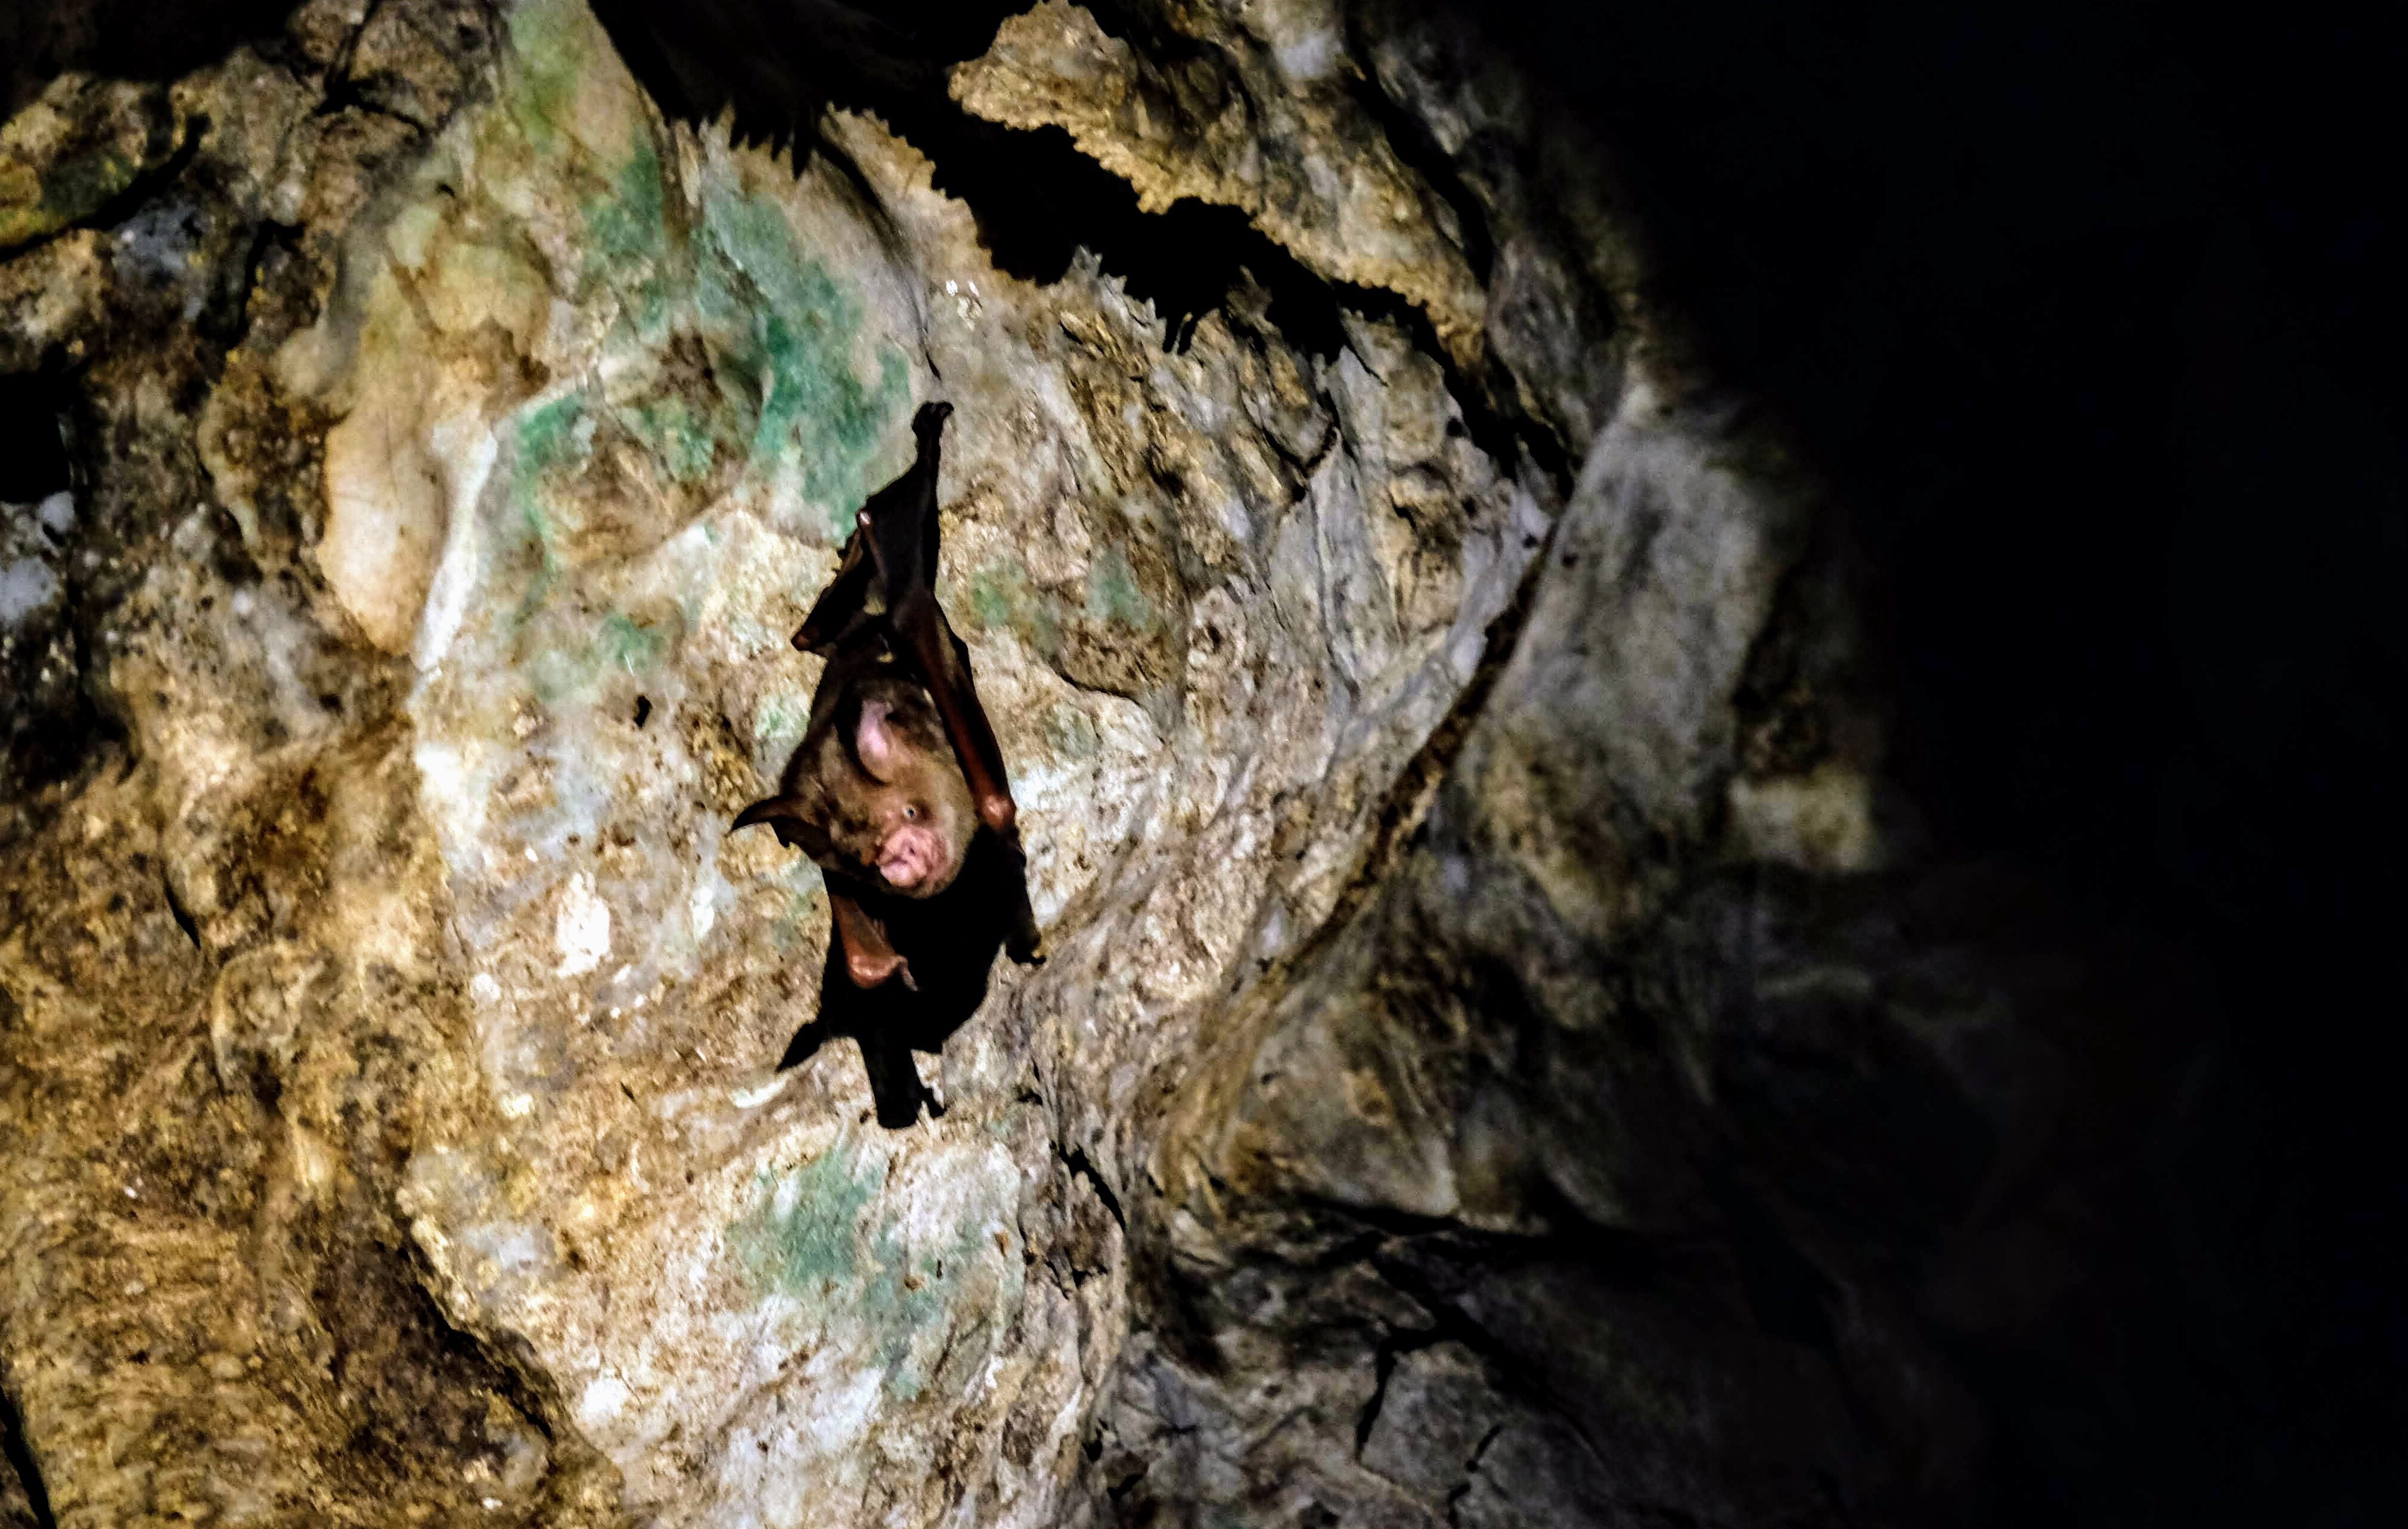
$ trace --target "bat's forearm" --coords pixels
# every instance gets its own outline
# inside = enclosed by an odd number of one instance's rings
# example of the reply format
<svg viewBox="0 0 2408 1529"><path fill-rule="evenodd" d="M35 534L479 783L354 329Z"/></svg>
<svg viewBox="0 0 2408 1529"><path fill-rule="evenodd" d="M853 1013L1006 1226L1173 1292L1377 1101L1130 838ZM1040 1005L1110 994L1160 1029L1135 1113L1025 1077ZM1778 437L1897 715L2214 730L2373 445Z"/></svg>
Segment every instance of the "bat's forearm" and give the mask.
<svg viewBox="0 0 2408 1529"><path fill-rule="evenodd" d="M898 624L925 681L962 767L982 823L996 833L1009 835L1016 822L1016 808L1002 765L999 746L966 667L960 661L931 596L898 615Z"/></svg>
<svg viewBox="0 0 2408 1529"><path fill-rule="evenodd" d="M879 922L870 917L852 896L831 891L829 896L835 936L841 945L846 973L855 986L866 990L879 987L900 973L907 986L913 985L905 959L895 950Z"/></svg>

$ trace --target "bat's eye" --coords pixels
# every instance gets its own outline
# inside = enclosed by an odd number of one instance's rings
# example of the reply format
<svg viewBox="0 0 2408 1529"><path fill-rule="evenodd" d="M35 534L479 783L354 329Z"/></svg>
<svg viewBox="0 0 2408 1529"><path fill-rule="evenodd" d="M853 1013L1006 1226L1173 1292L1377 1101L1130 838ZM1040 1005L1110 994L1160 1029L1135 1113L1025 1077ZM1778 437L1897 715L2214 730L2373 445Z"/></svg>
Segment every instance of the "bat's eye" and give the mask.
<svg viewBox="0 0 2408 1529"><path fill-rule="evenodd" d="M907 806L903 812L903 818L908 822L912 822L917 820L920 814L917 806Z"/></svg>

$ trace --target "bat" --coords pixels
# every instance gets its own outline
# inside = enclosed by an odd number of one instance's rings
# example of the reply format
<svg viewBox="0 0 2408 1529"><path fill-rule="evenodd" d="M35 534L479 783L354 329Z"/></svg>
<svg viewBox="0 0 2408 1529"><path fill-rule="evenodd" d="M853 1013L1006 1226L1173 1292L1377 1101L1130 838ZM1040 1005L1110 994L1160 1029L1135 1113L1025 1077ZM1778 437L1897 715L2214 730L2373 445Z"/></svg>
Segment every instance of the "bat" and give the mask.
<svg viewBox="0 0 2408 1529"><path fill-rule="evenodd" d="M1041 937L1029 904L1014 801L995 734L976 691L967 648L953 632L933 593L939 550L938 492L941 435L952 406L939 401L923 406L912 422L918 448L913 466L870 497L842 551L838 571L793 638L795 647L827 658L804 736L787 764L777 794L745 807L733 827L768 823L783 843L804 849L825 873L832 920L831 967L864 991L895 981L917 989L910 957L889 935L907 903L992 903L1001 894L1002 947L1023 965L1041 961ZM933 908L910 920L924 949L941 942L947 918ZM980 836L993 841L991 858L1002 870L961 882ZM994 909L943 909L966 934L993 922Z"/></svg>

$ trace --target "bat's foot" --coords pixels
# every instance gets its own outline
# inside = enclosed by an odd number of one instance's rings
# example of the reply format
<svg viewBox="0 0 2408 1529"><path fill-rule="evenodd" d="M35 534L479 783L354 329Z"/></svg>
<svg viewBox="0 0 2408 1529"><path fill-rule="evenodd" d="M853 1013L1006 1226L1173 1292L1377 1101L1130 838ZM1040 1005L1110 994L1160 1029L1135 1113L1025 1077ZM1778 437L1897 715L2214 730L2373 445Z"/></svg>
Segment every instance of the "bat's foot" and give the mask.
<svg viewBox="0 0 2408 1529"><path fill-rule="evenodd" d="M1044 965L1047 958L1041 933L1030 931L1025 933L1016 933L1006 940L1006 952L1015 964L1032 967Z"/></svg>

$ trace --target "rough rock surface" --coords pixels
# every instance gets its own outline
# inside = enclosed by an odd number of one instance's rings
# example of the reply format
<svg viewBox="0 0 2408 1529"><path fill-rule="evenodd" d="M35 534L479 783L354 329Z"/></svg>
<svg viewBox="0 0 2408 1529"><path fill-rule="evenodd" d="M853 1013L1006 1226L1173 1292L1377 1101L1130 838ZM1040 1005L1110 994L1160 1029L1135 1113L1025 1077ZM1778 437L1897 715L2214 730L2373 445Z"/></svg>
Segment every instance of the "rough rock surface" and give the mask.
<svg viewBox="0 0 2408 1529"><path fill-rule="evenodd" d="M808 166L663 123L577 0L314 0L277 36L158 89L64 79L0 136L0 367L64 369L79 479L65 499L9 508L0 561L12 793L0 842L0 1388L59 1523L1521 1523L1903 1522L1971 1510L1986 1428L1947 1345L2013 1336L2052 1295L1983 1279L2082 1237L2017 1195L2054 1154L2108 1154L2146 1069L2090 1065L2080 975L2033 961L1993 879L1918 861L1911 812L1883 786L1881 706L1855 653L1846 560L1777 444L1698 382L1599 183L1504 68L1401 6L1127 7L1121 30L1048 0L953 77L964 107L1010 125L1058 124L1147 202L1224 202L1325 279L1340 342L1317 350L1241 283L1183 345L1093 258L1043 286L1004 273L918 150L874 120L839 114ZM887 1132L850 1047L768 1073L814 1003L826 920L816 871L764 836L723 832L799 736L815 666L785 647L865 494L906 462L914 404L951 399L943 582L1018 785L1049 965L1002 973L982 1012L925 1063L945 1112ZM35 1511L0 1469L0 1523Z"/></svg>

